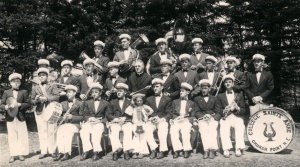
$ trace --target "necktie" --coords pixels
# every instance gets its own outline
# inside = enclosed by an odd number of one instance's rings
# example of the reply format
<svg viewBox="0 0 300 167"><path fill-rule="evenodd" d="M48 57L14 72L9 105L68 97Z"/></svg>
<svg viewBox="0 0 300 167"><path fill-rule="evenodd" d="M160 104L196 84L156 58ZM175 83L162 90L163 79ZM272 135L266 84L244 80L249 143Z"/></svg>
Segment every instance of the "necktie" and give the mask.
<svg viewBox="0 0 300 167"><path fill-rule="evenodd" d="M111 76L111 79L116 79L116 76Z"/></svg>
<svg viewBox="0 0 300 167"><path fill-rule="evenodd" d="M214 71L212 70L208 70L208 73L212 73Z"/></svg>

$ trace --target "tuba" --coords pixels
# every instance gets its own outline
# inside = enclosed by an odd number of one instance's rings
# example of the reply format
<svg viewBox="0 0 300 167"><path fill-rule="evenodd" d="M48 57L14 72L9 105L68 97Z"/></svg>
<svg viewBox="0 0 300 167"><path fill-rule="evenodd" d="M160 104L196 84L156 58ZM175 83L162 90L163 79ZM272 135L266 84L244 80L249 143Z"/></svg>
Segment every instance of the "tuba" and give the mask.
<svg viewBox="0 0 300 167"><path fill-rule="evenodd" d="M149 43L149 39L143 34L139 34L139 38L134 41L130 46L131 48L136 49L137 46L143 43L149 44L147 43Z"/></svg>

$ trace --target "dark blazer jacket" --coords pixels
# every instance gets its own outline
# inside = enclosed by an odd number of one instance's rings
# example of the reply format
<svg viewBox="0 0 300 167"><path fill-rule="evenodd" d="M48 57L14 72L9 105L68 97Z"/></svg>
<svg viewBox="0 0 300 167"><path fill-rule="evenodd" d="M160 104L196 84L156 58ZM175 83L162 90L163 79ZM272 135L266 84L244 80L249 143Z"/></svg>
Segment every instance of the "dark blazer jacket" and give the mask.
<svg viewBox="0 0 300 167"><path fill-rule="evenodd" d="M86 74L84 74L79 77L78 78L78 85L80 94L86 94L86 93L89 88L88 84L87 83L87 78ZM95 82L99 82L97 83L103 84L102 76L100 75L95 75L97 74L93 75L93 81Z"/></svg>
<svg viewBox="0 0 300 167"><path fill-rule="evenodd" d="M176 73L175 74L175 75L178 79L179 81L180 86L182 82L186 82L193 86L194 87L197 83L198 85L199 79L197 72L189 69L187 73L187 77L185 77L183 71L181 70Z"/></svg>
<svg viewBox="0 0 300 167"><path fill-rule="evenodd" d="M235 90L233 91L239 92L243 91L245 86L246 78L245 74L243 74L245 73L238 70L235 70L233 74L233 76L238 80L235 80L233 89ZM222 93L226 91L226 89L224 85L224 84L223 82L220 90L220 93Z"/></svg>
<svg viewBox="0 0 300 167"><path fill-rule="evenodd" d="M110 106L110 104L106 101L102 99L100 99L100 102L97 111L96 110L94 104L94 100L92 99L85 101L83 105L83 109L81 110L80 115L82 115L84 120L86 121L91 117L100 118L101 116L104 124L107 121L106 116L106 114Z"/></svg>
<svg viewBox="0 0 300 167"><path fill-rule="evenodd" d="M112 89L112 88L116 86L117 83L126 83L127 81L126 79L120 76L116 79L115 84L112 83L112 80L109 76L106 80L104 86L104 90L105 92ZM110 96L108 101L112 100L110 99L115 99L117 98L116 93L112 93L114 94L110 94L112 95Z"/></svg>
<svg viewBox="0 0 300 167"><path fill-rule="evenodd" d="M78 92L76 93L79 93L78 82L78 81L77 77L76 77L71 74L70 73L70 77L65 81L67 82L64 82L63 76L59 77L56 82L62 84L69 85L73 85L77 87L78 88ZM65 96L60 96L59 101L60 102L67 100L67 97Z"/></svg>
<svg viewBox="0 0 300 167"><path fill-rule="evenodd" d="M202 52L201 55L200 59L198 60L195 53L193 52L191 55L191 60L190 58L191 64L192 65L198 65L196 64L200 63L204 66L206 65L205 60L207 56L208 56L210 55ZM205 70L201 68L197 68L194 70L198 73L200 73L204 71Z"/></svg>
<svg viewBox="0 0 300 167"><path fill-rule="evenodd" d="M260 96L263 98L263 102L269 104L273 103L272 102L272 92L274 88L274 85L273 76L270 72L262 70L261 75L259 83L257 82L256 73L254 72L248 72L247 76L246 77L245 90L244 90L246 94L249 99L249 105L256 105L252 102L252 98L256 96Z"/></svg>
<svg viewBox="0 0 300 167"><path fill-rule="evenodd" d="M221 78L218 79L219 72L215 71L214 72L213 85L215 85L217 81L217 84L219 84L221 80ZM208 75L206 71L205 71L199 74L199 80L206 79L208 79Z"/></svg>
<svg viewBox="0 0 300 167"><path fill-rule="evenodd" d="M97 60L96 62L104 68L101 69L96 68L98 69L96 69L97 73L102 75L106 74L109 70L107 66L108 62L109 64L110 59L107 57L102 55L102 56L98 58L98 60L97 59L96 57L91 58L94 60Z"/></svg>
<svg viewBox="0 0 300 167"><path fill-rule="evenodd" d="M160 63L161 59L158 52L156 53L155 54L151 56L150 63L150 71L151 75L158 73L161 73L161 65ZM166 52L167 56L167 58L170 58L171 57L170 53Z"/></svg>
<svg viewBox="0 0 300 167"><path fill-rule="evenodd" d="M42 113L43 109L43 103L39 102L36 99L35 101L35 97L39 95L43 96L42 90L41 89L39 85L35 85L32 90L31 101L32 104L35 105L36 105L36 114L38 115ZM47 94L48 101L46 102L45 103L45 107L51 102L60 100L59 99L59 95L58 90L56 86L57 85L51 84L48 82L45 89Z"/></svg>
<svg viewBox="0 0 300 167"><path fill-rule="evenodd" d="M142 77L139 83L136 78L137 78L137 75L134 71L129 77L127 81L128 87L129 85L129 90L128 94L131 94L129 93L134 92L144 88L149 85L151 85L152 78L149 74L145 73L142 74ZM143 93L147 95L151 94L152 91L150 90L146 90L139 93Z"/></svg>
<svg viewBox="0 0 300 167"><path fill-rule="evenodd" d="M180 90L180 86L178 78L175 76L170 74L163 85L164 89L163 92L166 92L170 94L170 98L173 99L179 98ZM158 78L162 79L163 77L161 76Z"/></svg>
<svg viewBox="0 0 300 167"><path fill-rule="evenodd" d="M221 114L222 117L224 117L223 111L225 108L225 107L229 105L226 95L226 93L220 93L222 94L218 94L217 98L216 107L216 112L220 114ZM233 114L235 114L235 115L243 118L245 114L245 106L244 95L241 93L234 92L236 96L235 101L240 108L240 112L238 113L234 111Z"/></svg>
<svg viewBox="0 0 300 167"><path fill-rule="evenodd" d="M19 90L18 92L17 99L16 99L18 103L22 104L21 105L18 109L18 114L16 116L19 121L25 121L25 113L28 108L30 108L30 103L28 94L27 90ZM8 112L5 109L6 101L9 97L13 97L13 89L8 89L10 90L5 90L2 96L1 105L0 107L3 111ZM7 114L6 115L6 121L8 122L12 122L14 118Z"/></svg>
<svg viewBox="0 0 300 167"><path fill-rule="evenodd" d="M165 118L167 122L170 118L170 114L172 113L172 99L166 96L162 95L161 99L160 100L158 108L156 105L155 96L151 96L147 98L146 105L150 106L153 110L154 111L149 117L149 118L151 117L158 116L160 118Z"/></svg>
<svg viewBox="0 0 300 167"><path fill-rule="evenodd" d="M80 113L81 109L82 111L83 106L83 102L81 100L77 99L76 99L74 104L72 106L69 112L72 115L72 119L69 121L64 121L67 123L71 123L75 125L79 128L80 128L80 127L79 123L83 120L83 116ZM63 101L62 103L61 101L62 109L63 109L62 114L63 112L62 117L69 109L68 101Z"/></svg>
<svg viewBox="0 0 300 167"><path fill-rule="evenodd" d="M131 100L130 100L126 98L125 98L122 108L122 110L119 104L119 99L115 99L110 102L110 106L109 107L106 114L106 117L109 122L113 120L114 118L125 117L127 121L131 121L132 120L132 116L129 116L129 115L125 113L125 111L130 104L131 104Z"/></svg>
<svg viewBox="0 0 300 167"><path fill-rule="evenodd" d="M187 100L186 108L186 112L184 113L189 114L189 117L188 118L191 123L195 118L195 113L198 112L199 112L199 108L197 104L194 102L190 100ZM174 119L178 117L180 114L180 110L181 100L179 99L175 99L177 100L173 100L172 105L172 116L171 114L170 118Z"/></svg>
<svg viewBox="0 0 300 167"><path fill-rule="evenodd" d="M216 112L216 104L217 98L214 96L210 95L208 96L208 100L207 102L205 101L203 96L198 96L194 98L194 102L198 105L199 109L199 112L196 113L195 116L197 119L202 117L206 114L211 114L209 115L216 114L213 116L216 121L220 120L221 116L221 114Z"/></svg>

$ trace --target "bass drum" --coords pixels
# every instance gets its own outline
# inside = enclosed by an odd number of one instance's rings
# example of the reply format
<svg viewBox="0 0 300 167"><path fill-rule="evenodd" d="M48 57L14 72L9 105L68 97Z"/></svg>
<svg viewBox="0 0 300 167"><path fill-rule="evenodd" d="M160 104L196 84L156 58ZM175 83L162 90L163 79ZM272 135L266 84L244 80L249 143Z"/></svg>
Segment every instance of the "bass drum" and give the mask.
<svg viewBox="0 0 300 167"><path fill-rule="evenodd" d="M43 113L43 117L44 121L48 122L49 123L53 124L57 123L59 119L62 114L62 105L60 103L56 102L51 102L51 103L47 105L48 106L44 109Z"/></svg>
<svg viewBox="0 0 300 167"><path fill-rule="evenodd" d="M272 107L260 110L250 117L249 122L247 126L247 136L250 143L254 148L261 152L266 153L275 153L280 152L288 147L292 141L294 137L295 133L295 125L293 120L291 116L287 112L282 109L275 107Z"/></svg>

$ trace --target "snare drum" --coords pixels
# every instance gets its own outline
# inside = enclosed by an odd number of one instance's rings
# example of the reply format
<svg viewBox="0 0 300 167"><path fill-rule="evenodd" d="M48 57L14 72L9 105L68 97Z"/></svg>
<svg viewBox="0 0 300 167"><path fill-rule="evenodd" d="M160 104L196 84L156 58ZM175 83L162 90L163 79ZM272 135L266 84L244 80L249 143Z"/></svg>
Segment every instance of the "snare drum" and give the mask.
<svg viewBox="0 0 300 167"><path fill-rule="evenodd" d="M264 109L260 110L251 116L249 122L247 126L247 133L248 139L251 145L256 149L261 152L266 153L276 153L281 151L288 147L292 140L295 134L295 125L293 120L291 116L287 112L282 109L274 107Z"/></svg>
<svg viewBox="0 0 300 167"><path fill-rule="evenodd" d="M51 102L51 103L47 105L48 106L44 109L43 113L43 117L44 121L45 121L52 124L57 123L59 119L62 114L62 105L60 103L56 102Z"/></svg>

